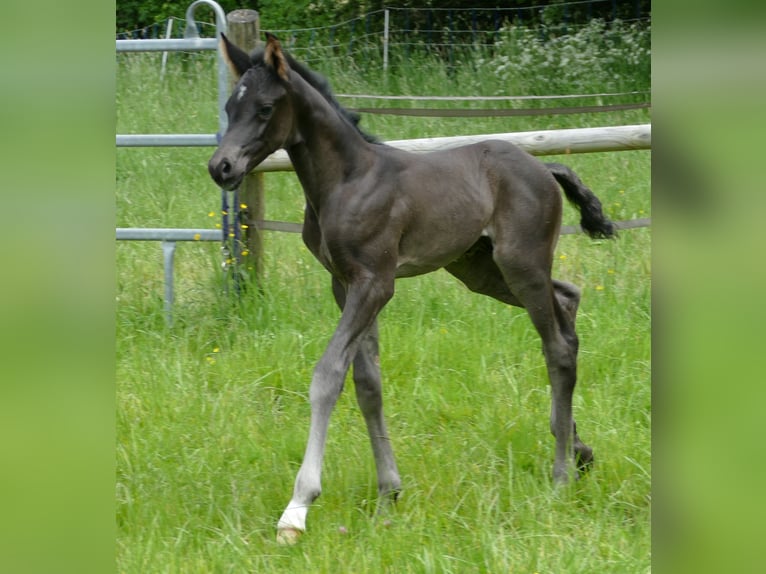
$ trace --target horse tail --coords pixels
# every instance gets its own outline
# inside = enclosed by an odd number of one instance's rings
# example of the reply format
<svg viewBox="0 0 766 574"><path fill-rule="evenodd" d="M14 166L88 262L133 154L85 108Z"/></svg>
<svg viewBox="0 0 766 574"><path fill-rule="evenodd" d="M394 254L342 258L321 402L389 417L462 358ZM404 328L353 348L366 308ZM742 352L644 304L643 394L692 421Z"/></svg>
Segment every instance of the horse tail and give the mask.
<svg viewBox="0 0 766 574"><path fill-rule="evenodd" d="M566 198L579 209L581 216L580 227L592 238L613 238L616 234L615 225L603 213L601 202L596 196L579 178L572 169L562 164L556 163L545 163L546 166L559 184L563 188Z"/></svg>

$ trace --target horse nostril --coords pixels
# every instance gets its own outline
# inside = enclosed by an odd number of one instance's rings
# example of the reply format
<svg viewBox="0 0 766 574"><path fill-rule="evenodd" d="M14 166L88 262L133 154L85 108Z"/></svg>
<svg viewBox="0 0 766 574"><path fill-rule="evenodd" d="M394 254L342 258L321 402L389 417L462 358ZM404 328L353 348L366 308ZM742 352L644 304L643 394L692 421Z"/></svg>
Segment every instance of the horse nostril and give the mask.
<svg viewBox="0 0 766 574"><path fill-rule="evenodd" d="M235 176L236 172L236 162L225 156L222 157L217 154L215 154L208 163L208 170L212 179L220 186L223 187L227 186Z"/></svg>

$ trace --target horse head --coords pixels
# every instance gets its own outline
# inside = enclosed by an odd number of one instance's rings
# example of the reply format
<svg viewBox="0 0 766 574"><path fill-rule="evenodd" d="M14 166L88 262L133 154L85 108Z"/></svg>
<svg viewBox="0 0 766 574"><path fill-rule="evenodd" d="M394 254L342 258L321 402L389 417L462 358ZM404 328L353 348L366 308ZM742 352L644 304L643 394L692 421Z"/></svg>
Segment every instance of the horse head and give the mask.
<svg viewBox="0 0 766 574"><path fill-rule="evenodd" d="M225 107L228 118L228 127L216 151L208 162L208 169L213 180L223 189L234 189L239 186L245 175L276 150L288 145L293 129L293 112L290 94L290 66L277 38L267 33L266 48L249 55L229 41L225 35L221 33L221 50L236 81L235 85Z"/></svg>

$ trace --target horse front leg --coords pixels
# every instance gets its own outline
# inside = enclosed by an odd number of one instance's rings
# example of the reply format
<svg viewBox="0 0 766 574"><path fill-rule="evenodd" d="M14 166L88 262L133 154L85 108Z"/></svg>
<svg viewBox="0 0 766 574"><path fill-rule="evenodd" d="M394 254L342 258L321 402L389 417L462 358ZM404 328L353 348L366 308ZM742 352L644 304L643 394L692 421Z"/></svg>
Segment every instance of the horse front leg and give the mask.
<svg viewBox="0 0 766 574"><path fill-rule="evenodd" d="M348 363L335 349L336 345L331 343L314 370L309 393L311 415L308 440L302 464L296 477L292 497L277 524L277 541L281 544L294 544L306 528L306 518L310 505L321 493L321 480L322 464L330 416L342 389Z"/></svg>
<svg viewBox="0 0 766 574"><path fill-rule="evenodd" d="M375 323L366 336L353 362L353 376L357 402L366 424L376 466L379 501L379 510L384 509L396 500L401 488L401 482L383 413L382 387L379 362L377 322Z"/></svg>
<svg viewBox="0 0 766 574"><path fill-rule="evenodd" d="M382 387L379 358L379 337L376 319L362 341L353 362L353 374L357 403L365 421L376 466L379 502L385 505L395 501L402 486L386 425L383 410ZM334 277L332 287L337 304L341 310L345 307L346 292L344 286Z"/></svg>
<svg viewBox="0 0 766 574"><path fill-rule="evenodd" d="M310 505L321 493L321 479L322 465L330 416L342 389L346 374L353 359L356 355L364 338L372 326L378 313L393 294L393 276L389 282L383 282L370 278L350 284L340 321L328 346L314 370L309 393L311 412L308 442L301 467L296 478L293 495L277 525L277 542L284 544L294 544L306 528L306 517Z"/></svg>

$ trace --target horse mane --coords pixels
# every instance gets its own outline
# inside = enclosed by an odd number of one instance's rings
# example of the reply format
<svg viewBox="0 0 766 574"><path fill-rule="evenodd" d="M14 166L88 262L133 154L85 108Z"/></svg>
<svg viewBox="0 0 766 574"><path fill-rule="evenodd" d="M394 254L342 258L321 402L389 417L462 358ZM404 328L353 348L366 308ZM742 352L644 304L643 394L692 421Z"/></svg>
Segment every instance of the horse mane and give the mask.
<svg viewBox="0 0 766 574"><path fill-rule="evenodd" d="M296 60L288 52L283 52L288 61L291 69L297 73L308 83L321 94L332 107L338 111L340 115L350 123L367 142L377 144L382 143L376 137L362 130L359 124L361 120L361 116L359 113L346 109L338 102L333 93L329 82L325 77L309 68L304 64ZM255 66L264 63L264 48L256 48L251 54L251 60Z"/></svg>

